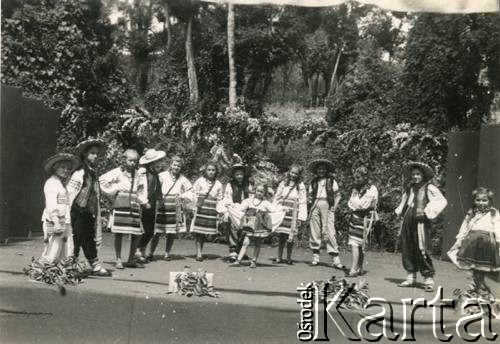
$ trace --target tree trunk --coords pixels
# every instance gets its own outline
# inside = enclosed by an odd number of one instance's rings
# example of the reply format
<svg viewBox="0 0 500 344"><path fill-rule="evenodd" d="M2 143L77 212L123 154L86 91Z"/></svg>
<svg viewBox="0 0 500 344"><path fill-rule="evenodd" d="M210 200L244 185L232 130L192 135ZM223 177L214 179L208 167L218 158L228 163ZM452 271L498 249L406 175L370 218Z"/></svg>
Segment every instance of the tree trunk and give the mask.
<svg viewBox="0 0 500 344"><path fill-rule="evenodd" d="M334 69L330 80L330 84L328 93L327 98L328 100L332 96L335 84L335 81L339 63L343 50L343 45L339 50L334 67Z"/></svg>
<svg viewBox="0 0 500 344"><path fill-rule="evenodd" d="M170 49L172 40L172 32L171 27L170 14L168 5L167 1L164 2L165 20L165 24L167 36L167 41L165 50L166 50L167 53Z"/></svg>
<svg viewBox="0 0 500 344"><path fill-rule="evenodd" d="M198 103L199 96L197 76L194 61L194 55L192 41L192 30L193 16L191 16L188 21L186 25L186 39L185 41L186 59L188 73L188 77L190 97L190 102L192 106Z"/></svg>
<svg viewBox="0 0 500 344"><path fill-rule="evenodd" d="M227 31L228 47L229 74L229 106L230 110L234 110L236 107L237 98L236 89L237 88L236 73L234 58L234 31L235 27L234 16L234 7L231 2L228 6Z"/></svg>

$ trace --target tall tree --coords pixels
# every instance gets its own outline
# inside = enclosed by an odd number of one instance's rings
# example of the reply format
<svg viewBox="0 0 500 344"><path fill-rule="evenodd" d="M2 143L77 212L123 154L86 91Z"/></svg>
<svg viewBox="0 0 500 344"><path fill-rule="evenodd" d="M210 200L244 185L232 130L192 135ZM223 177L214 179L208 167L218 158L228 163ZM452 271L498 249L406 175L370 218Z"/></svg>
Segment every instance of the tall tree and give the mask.
<svg viewBox="0 0 500 344"><path fill-rule="evenodd" d="M236 78L236 74L234 56L234 30L235 26L234 13L234 5L230 3L228 6L228 16L227 31L228 49L229 71L229 109L234 110L236 106L236 100L237 96L236 91L237 83Z"/></svg>

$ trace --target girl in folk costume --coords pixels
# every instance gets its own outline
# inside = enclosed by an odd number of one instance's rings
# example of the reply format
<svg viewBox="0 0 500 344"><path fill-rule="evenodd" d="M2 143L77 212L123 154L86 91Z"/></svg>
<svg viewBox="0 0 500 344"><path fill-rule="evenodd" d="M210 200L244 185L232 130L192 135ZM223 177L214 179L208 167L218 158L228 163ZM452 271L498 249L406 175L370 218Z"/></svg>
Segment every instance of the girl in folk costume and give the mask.
<svg viewBox="0 0 500 344"><path fill-rule="evenodd" d="M158 151L154 149L148 149L145 153L139 160L140 167L138 171L138 182L137 197L142 209L141 214L141 221L144 232L139 241L136 255L139 256L138 262L143 263L148 263L152 261L153 257L152 253L146 255L146 248L153 236L155 231L155 224L157 204L161 202L162 196L161 186L159 174L162 170L162 162L166 154L164 151Z"/></svg>
<svg viewBox="0 0 500 344"><path fill-rule="evenodd" d="M155 223L155 234L151 243L151 255L153 255L159 241L160 235L166 234L166 248L164 256L164 260L172 260L170 255L177 232L178 233L186 232L186 213L193 202L192 185L190 181L185 177L181 173L183 161L179 156L173 156L171 162L170 169L159 174L159 178L162 192L162 199L157 206L157 211Z"/></svg>
<svg viewBox="0 0 500 344"><path fill-rule="evenodd" d="M500 271L500 212L492 206L493 196L493 192L486 188L480 187L473 192L474 205L467 213L458 234L456 238L456 242L447 254L458 268L465 270L472 270L474 283L472 289L477 291L484 289L491 293L491 291L485 284L484 280L486 272Z"/></svg>
<svg viewBox="0 0 500 344"><path fill-rule="evenodd" d="M244 199L249 198L251 192L251 188L249 180L248 169L244 164L236 164L231 167L230 174L230 181L225 185L224 194L224 205L227 207L234 205L235 206L239 205ZM237 261L238 252L240 251L243 239L242 231L237 228L230 220L227 210L224 216L223 226L229 247L229 258L231 262Z"/></svg>
<svg viewBox="0 0 500 344"><path fill-rule="evenodd" d="M242 201L239 206L229 206L228 210L231 220L238 228L242 228L245 234L244 240L236 262L232 263L233 266L239 266L247 251L247 249L250 244L250 238L252 238L254 249L253 259L251 261L250 268L256 268L261 245L261 240L269 235L271 231L275 230L283 220L286 212L285 208L278 205L274 205L265 199L268 192L267 186L261 184L256 186L255 191L255 195Z"/></svg>
<svg viewBox="0 0 500 344"><path fill-rule="evenodd" d="M432 292L434 289L434 283L433 276L435 272L431 257L431 242L430 238L431 228L431 220L435 219L444 209L447 205L447 201L437 187L430 183L434 175L434 171L426 164L419 162L411 162L404 167L404 175L412 181L403 195L401 202L395 212L397 216L403 216L403 221L400 234L402 257L403 265L408 274L406 280L398 285L401 287L414 287L416 284L416 274L419 270L424 278L425 291Z"/></svg>
<svg viewBox="0 0 500 344"><path fill-rule="evenodd" d="M75 149L76 155L79 156L83 163L83 167L73 173L67 187L69 194L72 207L71 212L71 222L73 230L74 250L74 257L78 258L81 247L88 262L92 265L91 275L107 277L112 274L102 267L97 256L97 247L102 243L102 233L100 211L100 189L96 169L98 157L105 153L105 145L103 141L98 139L90 139L80 143Z"/></svg>
<svg viewBox="0 0 500 344"><path fill-rule="evenodd" d="M312 266L318 265L320 261L320 251L322 236L326 237L326 245L327 251L332 258L332 266L337 269L344 269L339 256L339 247L336 239L335 222L335 214L340 198L340 194L338 184L330 174L333 172L333 163L326 159L315 159L307 167L315 175L310 185L308 201L310 208L309 213L311 234L310 237L310 247L313 251Z"/></svg>
<svg viewBox="0 0 500 344"><path fill-rule="evenodd" d="M196 198L196 205L190 231L195 234L196 252L196 261L203 261L203 257L202 253L205 237L209 235L217 235L219 218L219 213L223 213L225 209L221 209L224 195L223 185L217 179L219 169L216 163L212 162L208 162L203 169L203 176L196 180L193 186L193 191Z"/></svg>
<svg viewBox="0 0 500 344"><path fill-rule="evenodd" d="M350 271L346 277L356 277L363 273L364 249L369 234L372 228L373 223L377 220L376 210L378 198L378 190L374 185L370 185L368 178L368 170L364 167L360 167L354 171L354 185L348 204L350 212L349 225L349 235L348 244L351 246L353 259Z"/></svg>
<svg viewBox="0 0 500 344"><path fill-rule="evenodd" d="M143 232L140 217L140 207L137 198L137 187L138 183L137 172L137 167L139 156L136 150L132 149L127 149L123 154L123 165L108 172L100 177L100 185L102 193L112 200L112 207L109 224L112 233L114 233L114 242L116 258L116 269L124 269L121 259L122 238L124 234L131 234L130 250L127 263L127 267L142 268L145 266L135 260L135 253L140 237Z"/></svg>
<svg viewBox="0 0 500 344"><path fill-rule="evenodd" d="M302 224L307 218L307 193L305 185L301 180L302 172L302 168L298 166L292 166L287 174L286 178L279 185L276 192L274 203L281 205L286 208L286 213L283 221L276 230L279 236L278 256L274 263L280 264L283 260L283 254L285 243L287 247L287 258L286 263L292 266L293 262L291 257L294 244L294 238Z"/></svg>
<svg viewBox="0 0 500 344"><path fill-rule="evenodd" d="M57 260L63 260L73 255L73 242L71 224L71 206L68 192L66 188L66 183L69 177L79 164L78 158L72 154L60 153L48 158L43 169L51 175L45 183L44 187L45 207L42 218L45 248L41 258L45 262L52 263Z"/></svg>

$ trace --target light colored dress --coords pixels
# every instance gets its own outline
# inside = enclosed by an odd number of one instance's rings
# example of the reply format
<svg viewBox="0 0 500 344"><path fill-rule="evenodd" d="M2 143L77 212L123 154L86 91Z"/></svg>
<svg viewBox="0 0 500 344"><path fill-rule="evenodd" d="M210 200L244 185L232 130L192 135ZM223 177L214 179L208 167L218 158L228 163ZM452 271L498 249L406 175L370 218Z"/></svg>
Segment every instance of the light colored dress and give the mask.
<svg viewBox="0 0 500 344"><path fill-rule="evenodd" d="M161 184L162 196L162 200L157 203L157 208L155 224L155 233L160 233L173 234L187 232L186 221L186 212L193 207L194 199L193 187L190 181L182 175L176 178L168 171L164 171L158 175Z"/></svg>
<svg viewBox="0 0 500 344"><path fill-rule="evenodd" d="M283 206L273 204L266 200L259 200L253 197L243 200L240 205L228 207L230 219L237 228L242 228L246 235L250 237L267 237L271 232L276 230L283 220L285 216L286 210Z"/></svg>
<svg viewBox="0 0 500 344"><path fill-rule="evenodd" d="M113 201L112 208L108 225L112 233L138 235L143 235L143 231L140 216L140 208L137 197L138 181L138 171L134 171L134 175L121 167L118 167L102 175L99 179L101 191Z"/></svg>
<svg viewBox="0 0 500 344"><path fill-rule="evenodd" d="M282 181L279 185L276 192L274 200L274 204L280 205L286 208L286 213L283 220L276 230L277 233L289 234L296 235L298 231L297 221L307 221L307 191L305 186L302 182L298 184L287 185L286 181Z"/></svg>
<svg viewBox="0 0 500 344"><path fill-rule="evenodd" d="M200 177L193 185L193 190L197 205L195 209L190 231L194 233L209 235L216 234L218 229L218 214L224 212L223 200L224 196L223 184L217 180L213 181L210 181L204 177Z"/></svg>
<svg viewBox="0 0 500 344"><path fill-rule="evenodd" d="M45 240L49 240L41 257L50 263L60 259L66 259L73 251L73 244L70 212L71 210L70 198L67 189L62 182L57 176L53 175L46 181L44 186L45 206L42 216L42 224Z"/></svg>

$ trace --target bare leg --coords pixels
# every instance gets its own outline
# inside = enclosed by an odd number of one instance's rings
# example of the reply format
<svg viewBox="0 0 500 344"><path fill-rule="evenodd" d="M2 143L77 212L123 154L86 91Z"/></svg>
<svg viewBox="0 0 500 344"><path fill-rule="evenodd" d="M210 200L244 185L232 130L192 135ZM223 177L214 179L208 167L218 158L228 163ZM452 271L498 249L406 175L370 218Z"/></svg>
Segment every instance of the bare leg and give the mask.
<svg viewBox="0 0 500 344"><path fill-rule="evenodd" d="M195 235L196 254L196 258L199 259L202 257L202 244L203 238L201 234L197 233Z"/></svg>
<svg viewBox="0 0 500 344"><path fill-rule="evenodd" d="M288 237L289 236L283 233L279 233L278 251L278 255L277 259L282 261L284 248Z"/></svg>
<svg viewBox="0 0 500 344"><path fill-rule="evenodd" d="M121 260L122 241L123 234L115 233L114 236L114 246L115 250L116 260Z"/></svg>
<svg viewBox="0 0 500 344"><path fill-rule="evenodd" d="M352 264L350 272L354 273L355 272L359 272L360 251L360 247L355 245L351 245L352 255Z"/></svg>
<svg viewBox="0 0 500 344"><path fill-rule="evenodd" d="M261 243L261 238L256 237L255 239L254 237L254 251L253 260L256 261L257 261L258 257L260 253Z"/></svg>
<svg viewBox="0 0 500 344"><path fill-rule="evenodd" d="M160 239L160 235L162 234L156 233L155 233L151 241L150 248L150 255L153 256L156 249L158 245Z"/></svg>
<svg viewBox="0 0 500 344"><path fill-rule="evenodd" d="M131 235L130 248L129 256L128 258L128 262L132 262L135 261L135 253L137 249L140 240L140 236L136 235Z"/></svg>
<svg viewBox="0 0 500 344"><path fill-rule="evenodd" d="M360 274L363 270L364 257L365 255L362 247L360 247L359 250L359 261L358 263L359 269Z"/></svg>
<svg viewBox="0 0 500 344"><path fill-rule="evenodd" d="M250 239L247 237L245 237L243 242L242 246L238 255L238 261L242 261L242 260L246 253L249 245L250 245Z"/></svg>

